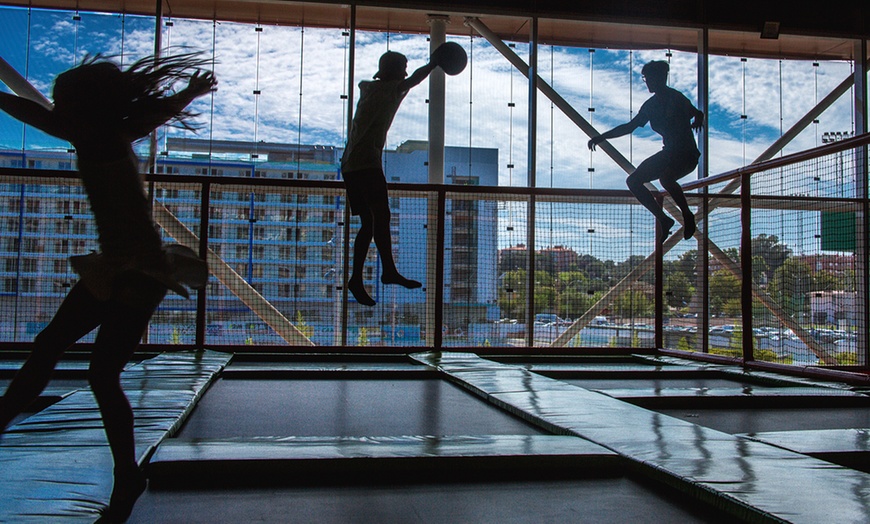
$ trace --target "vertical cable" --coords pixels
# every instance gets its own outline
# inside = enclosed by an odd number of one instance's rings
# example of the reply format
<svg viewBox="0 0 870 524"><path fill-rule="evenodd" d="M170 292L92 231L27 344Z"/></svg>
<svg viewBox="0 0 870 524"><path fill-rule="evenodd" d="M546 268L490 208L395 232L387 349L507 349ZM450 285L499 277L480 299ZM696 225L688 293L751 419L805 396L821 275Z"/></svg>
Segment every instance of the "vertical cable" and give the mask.
<svg viewBox="0 0 870 524"><path fill-rule="evenodd" d="M629 83L629 121L633 120L634 115L633 106L633 51L629 49L629 65L628 69ZM633 133L629 133L629 162L633 164Z"/></svg>
<svg viewBox="0 0 870 524"><path fill-rule="evenodd" d="M588 49L589 77L589 96L588 111L589 115L588 120L590 124L593 124L593 119L595 111L594 102L594 54L596 50L592 48ZM593 162L594 157L591 150L589 152L589 165L587 169L589 180L589 188L593 189L593 177L595 169Z"/></svg>
<svg viewBox="0 0 870 524"><path fill-rule="evenodd" d="M785 117L784 111L782 105L782 60L780 57L779 64L779 137L782 138L783 128ZM779 156L782 156L782 150L779 151Z"/></svg>
<svg viewBox="0 0 870 524"><path fill-rule="evenodd" d="M347 29L341 32L344 39L344 46L343 50L344 54L343 58L344 62L344 67L342 72L343 76L342 80L343 90L341 97L342 100L348 100L348 78L349 74L348 70L349 52L349 37L350 33ZM347 121L348 110L347 103L342 104L342 120L343 124ZM342 143L346 143L348 136L348 132L347 125L343 125L342 128Z"/></svg>
<svg viewBox="0 0 870 524"><path fill-rule="evenodd" d="M554 187L554 154L555 146L554 123L554 110L555 106L551 99L550 104L550 153L549 158L550 162L549 166L550 184L550 188ZM550 84L555 91L554 68L554 46L550 45Z"/></svg>
<svg viewBox="0 0 870 524"><path fill-rule="evenodd" d="M516 68L511 67L509 73L510 77L509 90L509 100L508 104L509 112L509 132L508 155L508 161L507 166L509 178L508 182L508 186L513 186L512 177L514 167L512 153L513 155L513 135L514 113L515 104L514 97L514 72ZM512 225L510 221L510 213L509 216L509 224ZM509 46L513 46L513 44L509 44Z"/></svg>
<svg viewBox="0 0 870 524"><path fill-rule="evenodd" d="M73 59L71 67L75 67L78 62L78 51L79 53L78 45L79 27L80 25L81 17L77 9L76 10L72 18L73 22L74 32L74 46Z"/></svg>
<svg viewBox="0 0 870 524"><path fill-rule="evenodd" d="M212 156L213 149L214 131L215 101L215 92L212 90L210 101L209 130L209 155L208 162L209 172L211 172ZM216 62L216 30L218 23L216 19L213 19L212 50L212 62L211 67L213 72L215 70Z"/></svg>
<svg viewBox="0 0 870 524"><path fill-rule="evenodd" d="M121 30L120 53L120 64L123 69L124 64L125 54L125 47L126 27L125 29L126 22L126 18L125 13L121 13Z"/></svg>
<svg viewBox="0 0 870 524"><path fill-rule="evenodd" d="M301 147L302 141L302 119L303 97L304 58L304 25L300 27L300 55L299 78L299 100L297 122L297 147ZM299 154L297 152L297 172L298 174L301 164L301 159Z"/></svg>
<svg viewBox="0 0 870 524"><path fill-rule="evenodd" d="M550 187L552 188L554 184L553 175L554 153L554 133L553 129L554 123L554 103L550 100L549 122L550 126L550 140L549 163ZM555 244L554 237L554 210L556 203L554 200L549 203L549 248L552 250ZM554 46L550 45L550 84L555 91L556 88L554 78ZM549 257L550 265L549 271L551 279L551 285L555 291L554 258L554 253ZM553 302L549 304L551 313L558 313L557 304ZM555 292L551 296L553 301L558 300Z"/></svg>
<svg viewBox="0 0 870 524"><path fill-rule="evenodd" d="M813 66L814 84L814 107L818 107L818 80L819 62L815 61L812 65ZM813 122L815 138L815 146L818 147L819 143L819 120L817 117Z"/></svg>
<svg viewBox="0 0 870 524"><path fill-rule="evenodd" d="M172 28L174 25L170 15L165 19L164 25L166 28L166 40L167 44L166 49L171 51L172 47L171 41L172 37ZM162 154L168 154L168 132L169 126L165 122L161 127L163 131L163 141ZM158 32L162 32L158 27Z"/></svg>
<svg viewBox="0 0 870 524"><path fill-rule="evenodd" d="M471 150L473 143L473 88L474 84L473 80L474 76L474 37L472 33L470 37L468 58L469 84L468 120L468 175L470 178L472 171L472 157Z"/></svg>
<svg viewBox="0 0 870 524"><path fill-rule="evenodd" d="M747 58L740 58L742 65L742 74L741 78L742 92L742 108L740 118L741 118L742 138L742 165L746 166L746 126L748 117L746 111L746 70Z"/></svg>
<svg viewBox="0 0 870 524"><path fill-rule="evenodd" d="M256 37L255 79L255 85L253 93L254 97L254 126L253 145L251 157L252 160L259 158L258 143L258 138L259 116L258 110L259 106L259 100L261 93L259 85L260 61L261 37L263 29L259 24L255 27Z"/></svg>
<svg viewBox="0 0 870 524"><path fill-rule="evenodd" d="M28 8L27 15L28 21L27 26L25 58L24 70L25 78L29 79L30 53L31 48L32 24L32 7ZM22 161L22 167L26 167L25 156L26 145L27 125L22 123L22 141L21 145Z"/></svg>
<svg viewBox="0 0 870 524"><path fill-rule="evenodd" d="M301 167L302 123L303 99L304 57L304 25L300 25L300 36L299 55L300 59L299 70L299 97L297 117L296 166L297 178L302 178ZM307 258L307 252L305 257L300 257L298 254L302 231L301 230L299 216L300 211L299 198L300 194L297 192L296 205L296 209L294 215L295 225L294 242L294 246L296 253L293 275L293 302L294 306L298 311L299 263L301 258Z"/></svg>

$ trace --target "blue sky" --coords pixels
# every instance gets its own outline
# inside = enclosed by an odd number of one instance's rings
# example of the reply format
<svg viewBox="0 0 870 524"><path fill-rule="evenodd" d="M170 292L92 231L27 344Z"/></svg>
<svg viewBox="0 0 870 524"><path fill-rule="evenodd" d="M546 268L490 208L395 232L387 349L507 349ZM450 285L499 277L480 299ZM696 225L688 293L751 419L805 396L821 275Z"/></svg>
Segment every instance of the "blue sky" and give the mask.
<svg viewBox="0 0 870 524"><path fill-rule="evenodd" d="M204 97L194 105L206 125L198 137L247 141L297 142L342 146L345 139L348 40L341 30L267 26L258 32L253 25L175 19L163 32L164 45L215 54L219 91L212 97ZM843 62L779 61L713 55L710 59L710 162L712 174L747 164L850 73L850 64ZM127 64L153 51L153 18L86 13L74 21L72 12L0 7L0 54L49 97L53 78L88 54L102 53ZM464 73L447 79L447 145L489 147L499 149L500 185L525 185L527 163L527 80L483 39L465 36L448 36L466 47L472 59ZM651 59L671 61L670 84L697 102L697 55L666 50L614 51L542 46L538 53L541 75L601 132L629 119L649 96L640 78L640 67ZM538 185L575 188L624 189L625 173L602 152L590 153L585 146L587 137L543 97L538 98ZM389 48L407 54L410 71L426 62L429 47L425 36L357 32L355 81L372 78L379 55ZM426 83L410 92L397 115L388 138L388 148L407 140L425 140L427 132ZM820 117L820 123L801 134L786 153L818 146L821 132L851 130L851 105L848 95ZM66 145L22 125L0 114L0 149L51 148L66 150ZM611 141L635 165L661 147L660 138L648 129ZM515 50L526 59L529 45L518 42Z"/></svg>

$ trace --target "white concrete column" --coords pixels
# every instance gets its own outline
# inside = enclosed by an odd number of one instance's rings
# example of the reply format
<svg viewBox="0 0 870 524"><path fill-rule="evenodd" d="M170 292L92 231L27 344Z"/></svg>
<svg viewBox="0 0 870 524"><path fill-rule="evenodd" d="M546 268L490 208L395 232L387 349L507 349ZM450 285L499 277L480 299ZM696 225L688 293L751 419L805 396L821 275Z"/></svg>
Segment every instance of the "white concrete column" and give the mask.
<svg viewBox="0 0 870 524"><path fill-rule="evenodd" d="M439 68L434 68L429 77L429 93L428 166L428 183L433 184L445 184L444 174L445 90L445 73ZM436 332L440 334L442 327L436 316L438 288L442 283L443 276L438 274L437 258L445 255L438 252L437 236L439 221L446 219L438 214L438 200L436 195L430 195L427 205L427 271L426 294L426 343L430 346L436 345ZM430 28L430 53L446 41L446 28L449 18L445 15L429 15L428 21Z"/></svg>
<svg viewBox="0 0 870 524"><path fill-rule="evenodd" d="M444 176L445 90L445 73L439 68L435 68L429 76L429 105L428 109L429 117L428 140L429 144L428 159L428 179L430 184L444 184ZM446 26L449 21L449 17L445 15L429 15L428 22L430 29L430 54L446 41Z"/></svg>

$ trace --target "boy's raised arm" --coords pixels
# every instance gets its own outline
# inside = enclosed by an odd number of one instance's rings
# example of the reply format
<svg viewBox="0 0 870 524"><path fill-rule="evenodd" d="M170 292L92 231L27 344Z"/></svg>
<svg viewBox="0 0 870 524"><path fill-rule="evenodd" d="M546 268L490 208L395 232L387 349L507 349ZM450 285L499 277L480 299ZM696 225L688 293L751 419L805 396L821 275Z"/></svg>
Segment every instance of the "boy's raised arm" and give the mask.
<svg viewBox="0 0 870 524"><path fill-rule="evenodd" d="M421 83L431 72L436 66L430 62L419 68L407 78L400 83L398 88L400 92L407 91Z"/></svg>

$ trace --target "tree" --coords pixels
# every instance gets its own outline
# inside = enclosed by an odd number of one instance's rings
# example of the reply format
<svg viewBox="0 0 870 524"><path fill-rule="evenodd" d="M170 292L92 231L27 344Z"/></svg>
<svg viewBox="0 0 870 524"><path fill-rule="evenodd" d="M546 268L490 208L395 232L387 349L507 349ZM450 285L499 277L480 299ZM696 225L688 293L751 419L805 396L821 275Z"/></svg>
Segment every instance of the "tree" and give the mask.
<svg viewBox="0 0 870 524"><path fill-rule="evenodd" d="M526 317L527 300L528 292L528 276L526 270L521 269L505 272L501 278L501 285L499 290L498 303L503 315L508 318L517 319L522 319Z"/></svg>
<svg viewBox="0 0 870 524"><path fill-rule="evenodd" d="M535 299L535 307L536 313L550 313L555 312L557 308L556 299L557 295L555 289L551 286L536 284L534 293Z"/></svg>
<svg viewBox="0 0 870 524"><path fill-rule="evenodd" d="M515 247L499 250L498 267L500 273L508 272L519 269L528 270L529 253L527 248L522 244Z"/></svg>
<svg viewBox="0 0 870 524"><path fill-rule="evenodd" d="M681 307L686 305L690 302L695 290L686 274L682 272L674 272L667 275L664 285L665 299L668 305L672 307Z"/></svg>
<svg viewBox="0 0 870 524"><path fill-rule="evenodd" d="M813 278L813 282L811 291L838 291L844 289L844 278L839 277L830 271L821 270L814 273Z"/></svg>
<svg viewBox="0 0 870 524"><path fill-rule="evenodd" d="M754 282L760 285L766 284L770 273L768 265L764 257L753 253L752 262L752 276Z"/></svg>
<svg viewBox="0 0 870 524"><path fill-rule="evenodd" d="M558 309L557 314L561 317L575 319L583 315L597 300L600 296L600 292L590 296L586 291L570 288L563 291L558 298Z"/></svg>
<svg viewBox="0 0 870 524"><path fill-rule="evenodd" d="M751 240L751 246L753 257L758 256L764 260L767 268L767 275L768 280L772 278L777 269L785 263L792 255L792 250L785 245L779 243L779 238L775 235L761 234Z"/></svg>
<svg viewBox="0 0 870 524"><path fill-rule="evenodd" d="M805 262L792 258L783 262L774 272L767 291L773 299L779 302L781 307L790 315L807 312L809 307L808 294L814 290L813 271Z"/></svg>
<svg viewBox="0 0 870 524"><path fill-rule="evenodd" d="M628 318L642 316L647 316L653 313L654 307L654 301L647 295L639 291L632 290L621 294L613 301L613 309L617 315L624 318Z"/></svg>
<svg viewBox="0 0 870 524"><path fill-rule="evenodd" d="M641 255L632 255L623 262L616 265L614 269L614 278L621 280L642 263L647 258ZM654 285L655 274L651 271L647 271L638 281Z"/></svg>
<svg viewBox="0 0 870 524"><path fill-rule="evenodd" d="M727 270L719 270L712 274L709 279L709 295L710 307L713 313L722 313L726 302L733 299L740 300L741 288L741 283L736 277Z"/></svg>
<svg viewBox="0 0 870 524"><path fill-rule="evenodd" d="M590 279L601 280L606 280L612 277L611 272L613 263L611 261L603 262L590 254L584 254L579 256L577 264L577 269L588 275Z"/></svg>

